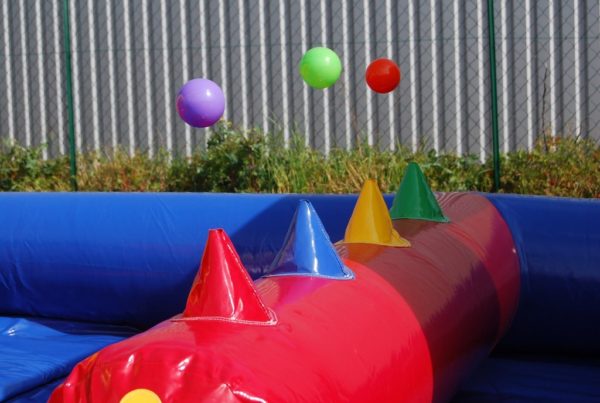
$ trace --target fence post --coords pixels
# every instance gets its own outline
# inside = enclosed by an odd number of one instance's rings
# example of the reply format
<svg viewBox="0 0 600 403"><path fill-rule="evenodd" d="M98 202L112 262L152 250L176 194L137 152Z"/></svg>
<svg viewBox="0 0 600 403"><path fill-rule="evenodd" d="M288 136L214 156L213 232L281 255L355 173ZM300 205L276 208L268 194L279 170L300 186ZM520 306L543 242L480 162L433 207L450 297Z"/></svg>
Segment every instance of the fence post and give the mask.
<svg viewBox="0 0 600 403"><path fill-rule="evenodd" d="M66 77L66 98L68 118L68 129L69 147L71 186L73 191L77 191L77 174L76 151L75 135L74 116L73 102L72 83L71 48L70 41L69 0L63 0L63 16L64 38L65 57Z"/></svg>
<svg viewBox="0 0 600 403"><path fill-rule="evenodd" d="M489 65L491 89L491 111L492 129L493 151L494 185L493 191L496 192L500 189L500 165L499 142L498 106L497 93L496 65L495 48L494 8L493 0L488 0L487 4L488 24L489 50Z"/></svg>

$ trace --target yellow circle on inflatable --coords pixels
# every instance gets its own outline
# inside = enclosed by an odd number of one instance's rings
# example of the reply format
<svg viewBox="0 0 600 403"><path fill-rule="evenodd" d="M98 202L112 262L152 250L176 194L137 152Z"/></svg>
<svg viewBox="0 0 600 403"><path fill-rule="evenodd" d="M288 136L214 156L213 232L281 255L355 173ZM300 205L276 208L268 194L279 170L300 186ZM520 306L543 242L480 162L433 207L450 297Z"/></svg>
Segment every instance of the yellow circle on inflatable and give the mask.
<svg viewBox="0 0 600 403"><path fill-rule="evenodd" d="M136 389L127 393L120 401L120 403L162 403L161 399L157 394L150 390L146 389Z"/></svg>

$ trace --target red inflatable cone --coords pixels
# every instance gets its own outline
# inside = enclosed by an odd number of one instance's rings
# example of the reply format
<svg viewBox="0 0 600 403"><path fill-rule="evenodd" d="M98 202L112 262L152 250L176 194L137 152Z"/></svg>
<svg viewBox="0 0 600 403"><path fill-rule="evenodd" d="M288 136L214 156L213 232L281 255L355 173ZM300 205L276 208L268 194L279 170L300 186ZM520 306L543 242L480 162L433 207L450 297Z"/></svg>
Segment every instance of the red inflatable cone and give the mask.
<svg viewBox="0 0 600 403"><path fill-rule="evenodd" d="M199 272L196 277L189 295L184 313L184 318L198 317L203 318L219 318L237 321L270 322L272 317L269 311L262 302L257 294L250 276L244 267L231 241L223 229L214 229L209 231L208 237Z"/></svg>

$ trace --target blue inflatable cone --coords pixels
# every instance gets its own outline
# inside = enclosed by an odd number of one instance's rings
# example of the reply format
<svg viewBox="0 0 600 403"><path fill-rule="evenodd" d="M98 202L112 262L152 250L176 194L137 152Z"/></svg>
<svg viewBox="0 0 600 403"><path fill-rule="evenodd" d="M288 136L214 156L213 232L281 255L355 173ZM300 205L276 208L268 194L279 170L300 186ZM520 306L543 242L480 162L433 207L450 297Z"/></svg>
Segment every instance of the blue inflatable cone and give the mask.
<svg viewBox="0 0 600 403"><path fill-rule="evenodd" d="M339 279L350 279L354 277L352 272L344 266L336 252L316 212L310 202L301 200L296 211L282 247L272 264L269 275L303 275Z"/></svg>

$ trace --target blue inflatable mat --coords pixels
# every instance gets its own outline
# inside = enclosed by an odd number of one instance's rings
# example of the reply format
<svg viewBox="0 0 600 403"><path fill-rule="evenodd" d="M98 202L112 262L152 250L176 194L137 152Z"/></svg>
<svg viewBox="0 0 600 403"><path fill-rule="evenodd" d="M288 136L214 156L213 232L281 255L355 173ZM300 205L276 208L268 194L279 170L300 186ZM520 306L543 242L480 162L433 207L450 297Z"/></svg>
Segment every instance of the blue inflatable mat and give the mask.
<svg viewBox="0 0 600 403"><path fill-rule="evenodd" d="M299 200L310 199L333 239L341 239L357 196L189 194L99 194L92 193L72 194L1 194L0 202L0 315L29 316L127 325L146 328L182 311L194 277L198 270L208 229L223 228L227 231L246 266L256 278L264 267L268 267L281 245Z"/></svg>
<svg viewBox="0 0 600 403"><path fill-rule="evenodd" d="M64 377L68 374L76 363L104 347L130 336L136 332L132 329L106 325L99 325L83 323L72 323L63 321L9 317L0 317L0 401L4 401L10 398L25 394L39 387Z"/></svg>
<svg viewBox="0 0 600 403"><path fill-rule="evenodd" d="M573 353L587 355L600 354L600 200L573 199L565 198L507 195L486 195L498 209L510 228L520 260L521 270L521 294L519 306L513 325L501 343L500 349L514 352Z"/></svg>
<svg viewBox="0 0 600 403"><path fill-rule="evenodd" d="M517 356L491 357L477 370L452 401L452 403L501 403L514 402L583 403L600 402L600 359L580 359L572 357L532 356L523 355Z"/></svg>
<svg viewBox="0 0 600 403"><path fill-rule="evenodd" d="M54 381L31 390L23 393L7 400L6 403L38 403L47 402L50 396L53 391L58 385L64 381L64 378L61 378Z"/></svg>

